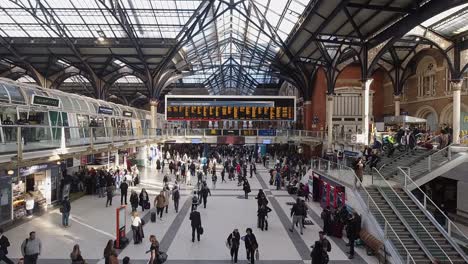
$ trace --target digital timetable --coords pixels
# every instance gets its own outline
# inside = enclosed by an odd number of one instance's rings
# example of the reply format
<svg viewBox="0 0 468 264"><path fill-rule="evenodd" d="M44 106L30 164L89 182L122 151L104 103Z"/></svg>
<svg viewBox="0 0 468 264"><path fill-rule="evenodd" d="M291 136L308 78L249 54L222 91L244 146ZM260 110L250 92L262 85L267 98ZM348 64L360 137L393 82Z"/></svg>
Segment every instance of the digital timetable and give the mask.
<svg viewBox="0 0 468 264"><path fill-rule="evenodd" d="M289 96L190 96L166 95L166 120L171 121L191 120L193 121L206 120L210 121L217 120L235 120L280 121L295 121L295 97Z"/></svg>

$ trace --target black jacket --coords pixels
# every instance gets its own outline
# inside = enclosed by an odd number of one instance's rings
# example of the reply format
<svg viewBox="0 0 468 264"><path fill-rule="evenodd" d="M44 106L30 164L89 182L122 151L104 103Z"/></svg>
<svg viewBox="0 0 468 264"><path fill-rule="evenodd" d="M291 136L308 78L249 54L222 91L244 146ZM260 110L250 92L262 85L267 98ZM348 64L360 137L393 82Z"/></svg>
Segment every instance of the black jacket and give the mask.
<svg viewBox="0 0 468 264"><path fill-rule="evenodd" d="M138 207L139 201L138 194L135 193L131 195L130 198L130 202L133 208L134 207Z"/></svg>
<svg viewBox="0 0 468 264"><path fill-rule="evenodd" d="M62 209L64 213L69 213L71 210L71 206L69 200L64 200L62 203Z"/></svg>
<svg viewBox="0 0 468 264"><path fill-rule="evenodd" d="M208 195L208 193L211 197L211 192L209 188L207 186L203 186L205 187L202 187L201 192L200 190L202 197L206 198Z"/></svg>
<svg viewBox="0 0 468 264"><path fill-rule="evenodd" d="M128 188L128 184L126 182L122 182L120 185L121 192L123 193L127 193Z"/></svg>
<svg viewBox="0 0 468 264"><path fill-rule="evenodd" d="M0 250L4 252L5 255L8 254L8 250L7 249L10 245L10 243L7 237L3 235L0 239Z"/></svg>
<svg viewBox="0 0 468 264"><path fill-rule="evenodd" d="M193 211L190 215L189 219L191 220L191 226L196 228L201 227L201 217L199 212L195 211Z"/></svg>
<svg viewBox="0 0 468 264"><path fill-rule="evenodd" d="M258 248L258 244L255 236L252 232L252 234L247 234L245 237L245 243L246 249L250 249L253 250Z"/></svg>
<svg viewBox="0 0 468 264"><path fill-rule="evenodd" d="M231 248L238 248L240 244L240 233L238 232L233 232L228 236L227 240L228 244Z"/></svg>

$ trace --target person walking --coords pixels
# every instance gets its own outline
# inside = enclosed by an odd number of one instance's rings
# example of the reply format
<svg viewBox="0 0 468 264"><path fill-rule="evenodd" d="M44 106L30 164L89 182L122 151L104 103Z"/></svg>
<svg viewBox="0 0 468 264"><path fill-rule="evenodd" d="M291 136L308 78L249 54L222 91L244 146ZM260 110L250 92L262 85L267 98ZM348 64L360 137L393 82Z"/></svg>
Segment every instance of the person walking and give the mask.
<svg viewBox="0 0 468 264"><path fill-rule="evenodd" d="M139 229L142 224L142 221L140 217L139 216L138 212L134 211L133 213L132 211L131 224L132 222L131 227L133 235L133 238L134 244L139 244L141 241L142 243L142 238L140 235L140 231Z"/></svg>
<svg viewBox="0 0 468 264"><path fill-rule="evenodd" d="M268 217L268 213L272 211L272 209L268 207L265 203L262 203L260 207L257 212L258 218L259 227L263 232L265 228L265 230L268 231L268 223L267 219ZM263 199L262 197L261 199Z"/></svg>
<svg viewBox="0 0 468 264"><path fill-rule="evenodd" d="M86 264L86 262L83 258L81 254L80 248L78 244L75 244L71 253L70 254L70 258L72 262L71 264Z"/></svg>
<svg viewBox="0 0 468 264"><path fill-rule="evenodd" d="M148 193L147 193L145 188L142 188L142 189L139 195L139 204L142 208L142 212L143 211L146 209L150 209L149 201L149 197Z"/></svg>
<svg viewBox="0 0 468 264"><path fill-rule="evenodd" d="M300 234L303 235L303 226L302 222L303 214L301 207L301 201L298 197L296 200L296 203L292 206L291 210L292 224L290 229L290 232L293 232L295 224L299 224L300 230Z"/></svg>
<svg viewBox="0 0 468 264"><path fill-rule="evenodd" d="M158 263L159 248L160 246L159 242L156 237L155 235L150 235L149 240L151 244L149 252L150 254L150 260L147 262L151 264L155 263Z"/></svg>
<svg viewBox="0 0 468 264"><path fill-rule="evenodd" d="M246 180L248 179L244 179L243 188L244 193L245 195L245 199L248 199L248 195L251 191L250 185L248 181Z"/></svg>
<svg viewBox="0 0 468 264"><path fill-rule="evenodd" d="M120 185L121 195L121 205L123 205L125 200L125 205L127 205L127 191L129 186L128 185L125 179L124 179Z"/></svg>
<svg viewBox="0 0 468 264"><path fill-rule="evenodd" d="M165 210L166 214L168 213L168 209L170 200L171 192L169 187L166 183L166 185L163 190L164 190L165 204Z"/></svg>
<svg viewBox="0 0 468 264"><path fill-rule="evenodd" d="M139 201L138 195L135 190L132 190L131 192L130 199L130 203L132 208L132 212L135 212L136 211L138 207Z"/></svg>
<svg viewBox="0 0 468 264"><path fill-rule="evenodd" d="M69 225L69 218L71 209L71 205L69 200L66 196L62 202L62 206L60 210L62 214L62 224L64 227L68 227Z"/></svg>
<svg viewBox="0 0 468 264"><path fill-rule="evenodd" d="M113 192L113 185L108 185L106 188L107 199L106 202L106 207L111 206L112 206Z"/></svg>
<svg viewBox="0 0 468 264"><path fill-rule="evenodd" d="M349 242L349 247L350 247L349 251L349 255L348 257L349 259L353 259L354 257L354 249L355 241L357 238L356 218L355 218L353 214L350 214L348 220L346 227L346 231Z"/></svg>
<svg viewBox="0 0 468 264"><path fill-rule="evenodd" d="M325 236L325 232L324 231L320 231L319 234L319 240L322 247L323 252L324 252L327 257L327 263L328 261L328 253L326 252L331 252L331 244Z"/></svg>
<svg viewBox="0 0 468 264"><path fill-rule="evenodd" d="M174 202L174 206L176 213L178 213L179 203L180 198L180 194L179 190L177 186L174 186L172 193L172 198Z"/></svg>
<svg viewBox="0 0 468 264"><path fill-rule="evenodd" d="M228 245L230 249L231 261L234 261L232 262L237 263L238 258L238 254L240 243L240 234L238 230L239 229L234 229L232 233L231 232L227 239L227 245Z"/></svg>
<svg viewBox="0 0 468 264"><path fill-rule="evenodd" d="M255 253L257 249L258 251L258 243L254 234L253 233L251 228L247 228L246 231L247 234L243 237L244 239L246 249L247 261L248 259L249 263L254 264L255 260Z"/></svg>
<svg viewBox="0 0 468 264"><path fill-rule="evenodd" d="M190 213L189 220L191 221L192 233L192 242L196 241L195 240L195 231L197 235L197 240L200 241L200 232L202 227L201 224L201 218L200 214L197 210L197 208L194 208L192 212Z"/></svg>
<svg viewBox="0 0 468 264"><path fill-rule="evenodd" d="M154 203L156 207L157 213L158 216L159 214L159 217L162 221L162 217L164 210L166 202L166 199L163 191L161 191L159 195L155 197Z"/></svg>
<svg viewBox="0 0 468 264"><path fill-rule="evenodd" d="M103 255L105 260L105 264L119 264L118 257L117 259L117 254L114 248L113 247L113 240L108 240L108 241L104 250Z"/></svg>
<svg viewBox="0 0 468 264"><path fill-rule="evenodd" d="M24 258L24 264L36 264L39 256L41 254L42 246L40 239L36 238L36 232L33 231L29 233L29 238L25 239L21 245L21 251L22 255Z"/></svg>
<svg viewBox="0 0 468 264"><path fill-rule="evenodd" d="M10 247L10 243L8 238L3 234L4 232L3 228L0 228L0 261L3 261L8 264L14 264L13 261L10 260L7 255L8 255L8 247Z"/></svg>
<svg viewBox="0 0 468 264"><path fill-rule="evenodd" d="M203 201L204 208L206 208L208 193L211 197L211 192L206 182L203 182L203 183L200 193L201 191L201 197Z"/></svg>
<svg viewBox="0 0 468 264"><path fill-rule="evenodd" d="M199 203L199 201L198 196L196 191L194 191L192 199L192 206L191 211L193 211L198 207Z"/></svg>

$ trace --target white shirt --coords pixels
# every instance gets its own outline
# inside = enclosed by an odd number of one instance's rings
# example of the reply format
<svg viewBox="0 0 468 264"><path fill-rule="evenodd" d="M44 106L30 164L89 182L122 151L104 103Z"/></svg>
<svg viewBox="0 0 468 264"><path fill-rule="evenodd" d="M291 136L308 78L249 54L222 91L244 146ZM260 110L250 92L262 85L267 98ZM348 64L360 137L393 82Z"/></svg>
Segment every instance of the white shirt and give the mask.
<svg viewBox="0 0 468 264"><path fill-rule="evenodd" d="M138 227L141 223L141 218L139 216L135 217L132 216L132 226Z"/></svg>

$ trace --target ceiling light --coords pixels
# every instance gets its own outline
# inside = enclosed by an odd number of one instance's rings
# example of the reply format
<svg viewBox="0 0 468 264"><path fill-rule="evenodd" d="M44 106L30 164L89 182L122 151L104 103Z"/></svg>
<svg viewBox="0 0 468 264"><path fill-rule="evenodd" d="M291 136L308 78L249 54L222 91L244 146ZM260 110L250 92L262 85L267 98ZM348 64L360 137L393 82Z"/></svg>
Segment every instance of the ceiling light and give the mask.
<svg viewBox="0 0 468 264"><path fill-rule="evenodd" d="M59 161L57 161L56 164L59 165L62 163Z"/></svg>
<svg viewBox="0 0 468 264"><path fill-rule="evenodd" d="M70 64L60 59L59 60L58 58L57 63L65 66L70 66Z"/></svg>
<svg viewBox="0 0 468 264"><path fill-rule="evenodd" d="M281 48L279 47L275 47L275 51L278 52L279 52Z"/></svg>
<svg viewBox="0 0 468 264"><path fill-rule="evenodd" d="M417 41L420 41L420 39L421 38L417 37L416 36L415 41L419 42Z"/></svg>
<svg viewBox="0 0 468 264"><path fill-rule="evenodd" d="M13 175L14 174L14 170L8 170L7 173L9 175Z"/></svg>
<svg viewBox="0 0 468 264"><path fill-rule="evenodd" d="M104 42L105 38L100 36L96 39L100 42Z"/></svg>
<svg viewBox="0 0 468 264"><path fill-rule="evenodd" d="M114 62L112 63L114 63L119 66L122 67L126 65L125 63L117 59L116 59L112 61Z"/></svg>
<svg viewBox="0 0 468 264"><path fill-rule="evenodd" d="M103 31L97 31L98 38L96 39L101 42L105 41L106 36Z"/></svg>

